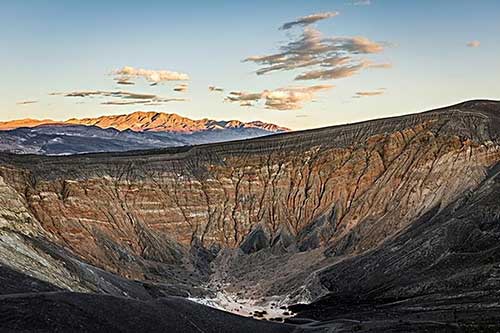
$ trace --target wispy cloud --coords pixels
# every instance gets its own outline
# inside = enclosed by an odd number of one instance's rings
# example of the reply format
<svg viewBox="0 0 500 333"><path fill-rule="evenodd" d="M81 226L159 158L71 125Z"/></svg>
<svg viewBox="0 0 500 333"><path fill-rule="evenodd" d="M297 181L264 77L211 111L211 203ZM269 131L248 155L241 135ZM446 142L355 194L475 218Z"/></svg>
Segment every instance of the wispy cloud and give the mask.
<svg viewBox="0 0 500 333"><path fill-rule="evenodd" d="M209 86L208 89L211 92L223 92L224 90L224 89L219 87L213 86Z"/></svg>
<svg viewBox="0 0 500 333"><path fill-rule="evenodd" d="M348 37L324 37L321 32L311 27L306 27L300 36L284 45L280 48L280 52L274 54L248 57L243 61L252 62L263 66L255 72L260 75L278 71L286 71L302 69L307 70L303 74L296 76L295 80L324 79L336 79L350 76L365 68L389 68L390 64L376 64L366 60L359 59L359 55L369 55L383 52L386 43L372 41L367 38L362 36Z"/></svg>
<svg viewBox="0 0 500 333"><path fill-rule="evenodd" d="M254 106L253 102L251 101L241 101L240 104L241 107L249 107Z"/></svg>
<svg viewBox="0 0 500 333"><path fill-rule="evenodd" d="M287 30L293 28L291 27L300 26L306 26L314 23L318 21L334 17L340 14L337 12L320 12L322 13L317 13L306 16L301 17L293 21L284 24L279 28L282 30Z"/></svg>
<svg viewBox="0 0 500 333"><path fill-rule="evenodd" d="M38 103L38 101L36 100L28 100L24 101L20 101L15 104L17 105L26 105Z"/></svg>
<svg viewBox="0 0 500 333"><path fill-rule="evenodd" d="M475 40L468 42L466 45L467 47L476 48L480 46L481 45L480 41L476 40Z"/></svg>
<svg viewBox="0 0 500 333"><path fill-rule="evenodd" d="M167 98L158 96L154 94L147 94L130 92L122 91L105 91L97 90L95 91L76 91L62 94L65 97L96 98L108 97L115 98L114 100L105 101L100 104L105 105L132 105L136 104L149 105L160 105L164 103L175 101L187 101L186 99L176 98Z"/></svg>
<svg viewBox="0 0 500 333"><path fill-rule="evenodd" d="M135 82L127 80L128 79L120 79L116 80L116 83L120 85L135 85Z"/></svg>
<svg viewBox="0 0 500 333"><path fill-rule="evenodd" d="M380 63L373 63L369 61L359 61L361 62L356 62L343 66L339 66L329 69L324 69L309 71L297 76L294 80L324 80L339 79L349 77L358 74L362 70L368 68L389 68L393 67L389 64Z"/></svg>
<svg viewBox="0 0 500 333"><path fill-rule="evenodd" d="M165 70L152 70L130 67L131 66L126 66L122 68L113 72L113 74L118 75L120 80L129 80L135 78L143 78L149 82L154 83L169 81L182 81L189 80L189 76L187 74L173 71Z"/></svg>
<svg viewBox="0 0 500 333"><path fill-rule="evenodd" d="M313 100L316 93L334 88L334 85L314 85L316 86L302 87L289 87L272 90L265 90L261 92L254 93L233 91L226 97L226 101L239 103L242 106L252 106L259 102L264 102L265 107L269 109L280 110L292 110L301 109L305 103Z"/></svg>
<svg viewBox="0 0 500 333"><path fill-rule="evenodd" d="M348 3L348 4L356 6L367 6L372 4L371 0L353 0Z"/></svg>
<svg viewBox="0 0 500 333"><path fill-rule="evenodd" d="M154 98L156 99L148 100L144 101L144 100L122 101L109 101L103 102L100 104L105 105L134 105L138 104L147 105L161 105L164 103L175 101L180 102L187 101L187 99L175 98Z"/></svg>
<svg viewBox="0 0 500 333"><path fill-rule="evenodd" d="M379 89L372 91L357 91L353 97L354 98L370 97L377 96L384 94L386 89L384 88L379 88Z"/></svg>
<svg viewBox="0 0 500 333"><path fill-rule="evenodd" d="M147 94L137 93L122 91L105 91L97 90L95 91L78 91L70 92L63 95L66 97L85 97L104 96L108 96L121 98L132 99L152 99L158 97L153 94Z"/></svg>
<svg viewBox="0 0 500 333"><path fill-rule="evenodd" d="M188 91L189 86L187 85L189 84L180 84L176 86L175 86L173 90L177 92L184 92Z"/></svg>

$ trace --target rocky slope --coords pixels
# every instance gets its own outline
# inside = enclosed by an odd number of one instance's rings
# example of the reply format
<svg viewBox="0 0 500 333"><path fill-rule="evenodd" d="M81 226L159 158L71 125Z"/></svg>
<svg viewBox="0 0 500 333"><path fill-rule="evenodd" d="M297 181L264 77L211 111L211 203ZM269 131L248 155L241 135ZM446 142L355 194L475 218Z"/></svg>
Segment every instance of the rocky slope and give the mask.
<svg viewBox="0 0 500 333"><path fill-rule="evenodd" d="M0 237L0 260L3 264L64 289L138 298L168 295L216 298L216 294L260 302L272 309L298 302L319 301L308 308L294 308L301 316L333 321L331 325L338 325L348 312L354 314L347 319L379 318L384 312L368 313L363 306L353 311L353 303L369 306L413 299L423 308L418 297L434 292L434 296L424 299L435 312L433 319L456 323L452 317L436 310L443 299L436 293L445 287L449 300L474 295L477 302L496 312L489 286L499 286L492 267L499 264L495 244L498 203L493 192L484 199L480 195L493 180L494 168L500 159L500 102L470 101L450 107L412 115L227 143L124 153L55 157L0 154ZM466 264L473 273L467 279L461 270ZM463 214L475 212L480 215L464 221ZM476 226L480 216L487 217L487 224ZM425 326L429 323L416 317L407 317ZM479 326L483 306L474 317ZM485 281L474 286L470 278ZM488 253L487 259L471 259ZM330 310L331 303L339 308Z"/></svg>
<svg viewBox="0 0 500 333"><path fill-rule="evenodd" d="M352 257L329 266L317 272L315 289L319 287L325 288L330 293L310 305L293 307L305 317L335 322L339 331L368 331L373 329L398 331L411 329L412 323L416 321L435 330L451 331L459 328L482 331L498 330L500 314L499 298L500 264L500 164L496 164L481 184L446 207L437 206L415 221L410 227L403 230L398 236L386 241L383 246L356 257ZM363 323L354 320L363 317Z"/></svg>

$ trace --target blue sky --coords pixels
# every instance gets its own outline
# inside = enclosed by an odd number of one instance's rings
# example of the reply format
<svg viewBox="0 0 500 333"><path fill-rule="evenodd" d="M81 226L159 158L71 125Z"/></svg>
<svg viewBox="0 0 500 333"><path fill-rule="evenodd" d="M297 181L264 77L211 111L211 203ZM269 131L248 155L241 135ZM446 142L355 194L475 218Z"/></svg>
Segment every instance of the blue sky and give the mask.
<svg viewBox="0 0 500 333"><path fill-rule="evenodd" d="M500 89L497 80L500 75L500 1L492 0L472 1L406 1L372 0L362 5L350 0L224 1L60 1L2 1L0 15L0 60L2 64L0 120L6 120L31 117L59 119L128 113L139 110L146 110L176 113L193 118L263 120L296 129L310 128L414 112L475 98L500 99ZM278 54L280 46L299 39L305 29L313 29L325 37L364 37L384 48L378 53L349 55L368 60L374 64L391 64L391 68L361 70L355 75L335 79L298 81L294 80L297 75L309 71L305 68L258 75L254 72L266 65L241 61L249 56ZM230 92L261 93L281 88L304 89L318 85L332 85L336 87L312 93L291 110L278 110L265 105L267 96L253 102L251 107L240 106L241 101L229 102L224 100ZM91 98L74 98L48 94L95 90L104 91L120 90L188 100L170 102L159 105L103 105L107 97ZM117 86L112 73L126 66L152 70L168 70L187 74L191 80L184 82L166 81L152 87L146 80L136 79L133 86ZM317 21L307 27L298 26L286 31L278 29L283 24L311 14L337 12L337 16ZM185 82L190 86L187 92L174 92L172 87ZM209 84L224 88L224 93L208 92ZM352 98L358 93L378 91L378 95ZM479 47L467 47L470 41L479 41ZM29 104L20 104L25 101L37 101Z"/></svg>

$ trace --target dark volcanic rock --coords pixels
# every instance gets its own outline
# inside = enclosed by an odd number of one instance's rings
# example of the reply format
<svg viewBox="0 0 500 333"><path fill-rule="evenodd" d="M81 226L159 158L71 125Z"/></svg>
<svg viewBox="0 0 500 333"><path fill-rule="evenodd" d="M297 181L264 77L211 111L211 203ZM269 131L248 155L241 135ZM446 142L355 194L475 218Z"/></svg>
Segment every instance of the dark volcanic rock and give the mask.
<svg viewBox="0 0 500 333"><path fill-rule="evenodd" d="M283 226L282 224L274 237L271 242L271 245L274 251L285 251L295 244L295 237L290 230L288 226L289 225L283 224Z"/></svg>
<svg viewBox="0 0 500 333"><path fill-rule="evenodd" d="M56 291L60 291L61 289L44 281L39 280L28 276L13 270L9 268L4 266L0 266L0 295L23 293L32 293L41 292Z"/></svg>
<svg viewBox="0 0 500 333"><path fill-rule="evenodd" d="M268 248L270 241L268 236L262 226L258 226L254 230L249 233L241 244L240 249L246 254L257 252L265 248Z"/></svg>
<svg viewBox="0 0 500 333"><path fill-rule="evenodd" d="M141 301L102 295L82 294L63 292L54 292L50 293L23 294L0 296L0 330L8 331L67 332L164 332L207 333L260 332L264 333L313 332L315 329L299 329L295 326L254 320L234 315L194 303L181 298L163 298L152 301Z"/></svg>

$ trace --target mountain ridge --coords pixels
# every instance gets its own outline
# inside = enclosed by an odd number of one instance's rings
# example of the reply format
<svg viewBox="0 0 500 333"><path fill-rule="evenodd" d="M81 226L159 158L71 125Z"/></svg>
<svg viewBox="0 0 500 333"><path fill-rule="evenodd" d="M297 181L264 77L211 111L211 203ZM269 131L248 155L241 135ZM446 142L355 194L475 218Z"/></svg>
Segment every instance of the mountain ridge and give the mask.
<svg viewBox="0 0 500 333"><path fill-rule="evenodd" d="M137 112L126 115L104 116L97 118L71 119L63 121L24 119L0 123L0 151L24 154L61 155L101 152L112 152L181 146L185 146L250 138L284 132L289 130L280 126L259 121L243 122L237 120L225 121L217 121L208 119L194 120L174 114L170 114L154 112Z"/></svg>
<svg viewBox="0 0 500 333"><path fill-rule="evenodd" d="M121 114L117 115L101 116L93 118L71 118L64 121L57 121L49 119L40 120L28 118L2 122L0 122L0 130L11 130L23 127L34 127L42 125L77 125L96 126L104 129L113 128L121 131L126 130L132 130L138 132L149 131L160 132L183 133L190 133L213 130L219 130L229 128L253 128L262 129L271 132L278 132L289 131L290 129L273 124L260 121L243 122L238 120L219 121L206 118L195 120L181 116L175 113L167 113L152 111L138 111L128 114Z"/></svg>

